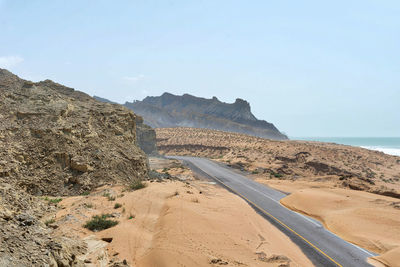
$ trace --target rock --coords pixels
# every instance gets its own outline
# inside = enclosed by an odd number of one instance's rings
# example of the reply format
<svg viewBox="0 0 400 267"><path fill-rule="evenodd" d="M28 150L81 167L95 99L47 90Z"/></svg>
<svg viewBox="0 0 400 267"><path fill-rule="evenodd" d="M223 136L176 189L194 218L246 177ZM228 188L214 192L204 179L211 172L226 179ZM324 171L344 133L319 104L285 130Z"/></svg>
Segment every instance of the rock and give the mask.
<svg viewBox="0 0 400 267"><path fill-rule="evenodd" d="M76 170L80 172L84 172L93 171L93 169L89 164L85 163L83 159L78 157L75 157L71 159L71 161L70 165L71 169Z"/></svg>
<svg viewBox="0 0 400 267"><path fill-rule="evenodd" d="M112 237L104 237L100 239L108 243L111 243L113 239Z"/></svg>
<svg viewBox="0 0 400 267"><path fill-rule="evenodd" d="M223 265L228 265L228 262L224 261L223 260L218 258L219 259L212 259L210 262L210 264Z"/></svg>
<svg viewBox="0 0 400 267"><path fill-rule="evenodd" d="M140 117L138 117L138 121L136 129L137 141L139 146L146 154L151 155L155 155L159 153L157 153L156 140L156 134L154 129L147 125L143 123L143 119Z"/></svg>
<svg viewBox="0 0 400 267"><path fill-rule="evenodd" d="M128 183L134 180L147 178L148 172L148 165L146 156L137 145L137 124L142 124L142 119L136 115L130 110L120 105L113 105L100 102L83 93L48 80L36 83L25 81L5 70L0 70L0 112L1 116L0 133L5 141L0 143L0 157L4 164L0 164L0 178L9 177L11 181L17 181L18 186L35 195L63 195L78 194L82 189L89 190L101 184L121 182ZM146 139L153 129L148 129L145 135Z"/></svg>
<svg viewBox="0 0 400 267"><path fill-rule="evenodd" d="M23 213L21 214L20 214L15 217L18 222L19 220L19 224L22 226L30 226L36 223L36 219L32 216L28 214L24 213Z"/></svg>
<svg viewBox="0 0 400 267"><path fill-rule="evenodd" d="M136 113L144 118L144 123L154 128L187 127L204 128L243 133L255 136L273 139L288 139L286 135L282 134L273 124L262 120L258 120L252 113L248 102L242 99L238 99L232 104L221 102L216 98L210 99L206 99L186 94L180 96L167 93L157 97L147 97L142 101L127 102L123 105L133 110ZM109 100L102 99L104 102Z"/></svg>
<svg viewBox="0 0 400 267"><path fill-rule="evenodd" d="M104 184L128 183L148 177L148 165L146 156L136 143L136 126L137 116L125 107L101 103L86 94L48 80L36 83L24 80L5 70L0 69L0 203L0 266L52 266L56 267L67 266L81 267L85 264L77 257L85 254L86 246L84 242L54 235L55 223L45 227L42 221L55 211L55 207L43 199L42 195L51 196L78 195ZM65 216L59 223L78 219L71 216Z"/></svg>
<svg viewBox="0 0 400 267"><path fill-rule="evenodd" d="M0 209L0 218L2 218L7 221L11 220L13 218L13 214L10 210L6 209L2 209L1 211Z"/></svg>

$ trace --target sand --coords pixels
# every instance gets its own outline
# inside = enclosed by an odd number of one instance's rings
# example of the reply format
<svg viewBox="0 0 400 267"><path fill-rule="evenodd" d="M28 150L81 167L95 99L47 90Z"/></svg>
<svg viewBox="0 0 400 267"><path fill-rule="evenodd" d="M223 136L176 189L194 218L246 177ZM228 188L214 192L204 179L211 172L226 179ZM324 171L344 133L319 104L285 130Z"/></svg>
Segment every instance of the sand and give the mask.
<svg viewBox="0 0 400 267"><path fill-rule="evenodd" d="M400 198L400 157L387 155L381 152L368 150L362 148L328 143L301 141L277 141L254 137L242 134L225 132L206 129L186 128L156 128L157 138L157 145L160 153L171 155L187 155L205 157L227 164L233 167L247 172L256 178L294 180L317 181L323 179L333 180L338 187L353 189Z"/></svg>
<svg viewBox="0 0 400 267"><path fill-rule="evenodd" d="M372 259L371 263L377 266L379 266L378 264L380 263L384 265L385 266L396 267L400 267L400 247L395 249L394 249L379 256Z"/></svg>
<svg viewBox="0 0 400 267"><path fill-rule="evenodd" d="M398 253L400 248L400 201L397 199L364 192L339 188L335 188L332 183L312 182L300 182L268 180L258 179L257 181L268 185L284 192L290 192L291 194L281 200L282 204L291 209L312 217L323 223L324 227L335 233L344 239L361 247L382 255L376 258L378 262L374 261L370 262L380 267L379 262L391 266L396 266L395 263L400 261L400 254Z"/></svg>
<svg viewBox="0 0 400 267"><path fill-rule="evenodd" d="M216 161L222 162L234 168L251 178L291 195L283 199L281 203L291 209L313 217L323 223L325 227L346 240L381 255L370 260L375 266L398 266L400 259L400 181L400 158L373 151L355 147L315 142L291 141L275 141L238 134L204 129L182 128L157 129L158 147L161 152L171 155L188 155L206 157Z"/></svg>
<svg viewBox="0 0 400 267"><path fill-rule="evenodd" d="M230 266L287 266L312 266L312 264L295 244L288 238L253 210L245 201L223 189L204 181L194 181L189 182L173 181L148 183L147 188L132 192L122 192L123 187L102 188L91 195L67 198L59 204L64 207L57 213L56 220L59 227L56 231L61 235L72 235L86 240L89 250L85 258L90 266L100 266L112 261L126 261L133 266L212 266L226 263ZM119 222L117 226L98 232L91 232L81 226L95 213L114 213ZM110 201L103 196L104 192L117 196L115 201ZM111 243L103 242L100 238L113 238ZM122 208L113 209L114 203L122 203ZM87 204L94 204L92 208L87 208ZM128 219L132 214L134 219Z"/></svg>

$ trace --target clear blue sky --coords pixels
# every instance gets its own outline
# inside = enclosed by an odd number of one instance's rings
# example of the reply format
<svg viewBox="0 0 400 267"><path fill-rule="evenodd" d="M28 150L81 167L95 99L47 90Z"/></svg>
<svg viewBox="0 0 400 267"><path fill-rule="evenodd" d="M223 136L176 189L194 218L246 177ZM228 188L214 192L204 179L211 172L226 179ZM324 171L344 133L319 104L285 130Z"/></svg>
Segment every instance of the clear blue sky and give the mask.
<svg viewBox="0 0 400 267"><path fill-rule="evenodd" d="M233 0L157 1L36 1L0 0L0 67L5 67L24 78L36 81L48 78L90 94L95 94L119 102L131 101L150 95L159 95L166 91L177 94L188 93L205 97L217 96L221 101L230 102L239 97L249 101L256 116L271 122L290 136L400 136L400 1L352 1L237 1Z"/></svg>

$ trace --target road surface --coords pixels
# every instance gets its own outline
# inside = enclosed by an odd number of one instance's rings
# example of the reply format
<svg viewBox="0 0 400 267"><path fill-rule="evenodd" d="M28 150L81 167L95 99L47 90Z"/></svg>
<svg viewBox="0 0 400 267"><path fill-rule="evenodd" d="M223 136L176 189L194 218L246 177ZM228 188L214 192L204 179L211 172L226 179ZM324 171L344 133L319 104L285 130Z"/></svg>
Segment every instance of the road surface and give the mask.
<svg viewBox="0 0 400 267"><path fill-rule="evenodd" d="M203 173L234 193L246 200L259 213L277 227L297 244L313 263L317 266L373 266L367 263L366 258L377 255L345 241L331 232L327 230L317 221L311 218L290 210L280 204L280 200L287 195L264 185L262 185L239 174L227 167L203 158L176 156L171 156L170 158L181 160L187 163L194 171Z"/></svg>

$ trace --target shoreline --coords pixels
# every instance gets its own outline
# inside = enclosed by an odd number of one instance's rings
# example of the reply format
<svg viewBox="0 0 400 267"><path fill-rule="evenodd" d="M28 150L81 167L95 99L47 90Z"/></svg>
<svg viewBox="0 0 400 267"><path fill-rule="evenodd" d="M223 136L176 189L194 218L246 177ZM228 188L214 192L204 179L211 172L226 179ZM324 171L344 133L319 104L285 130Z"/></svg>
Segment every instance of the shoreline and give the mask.
<svg viewBox="0 0 400 267"><path fill-rule="evenodd" d="M366 149L373 151L378 151L383 153L387 155L396 156L400 156L400 137L293 137L289 140L296 141L305 141L327 143L327 144L332 143L330 144L344 145L354 147L358 147Z"/></svg>

